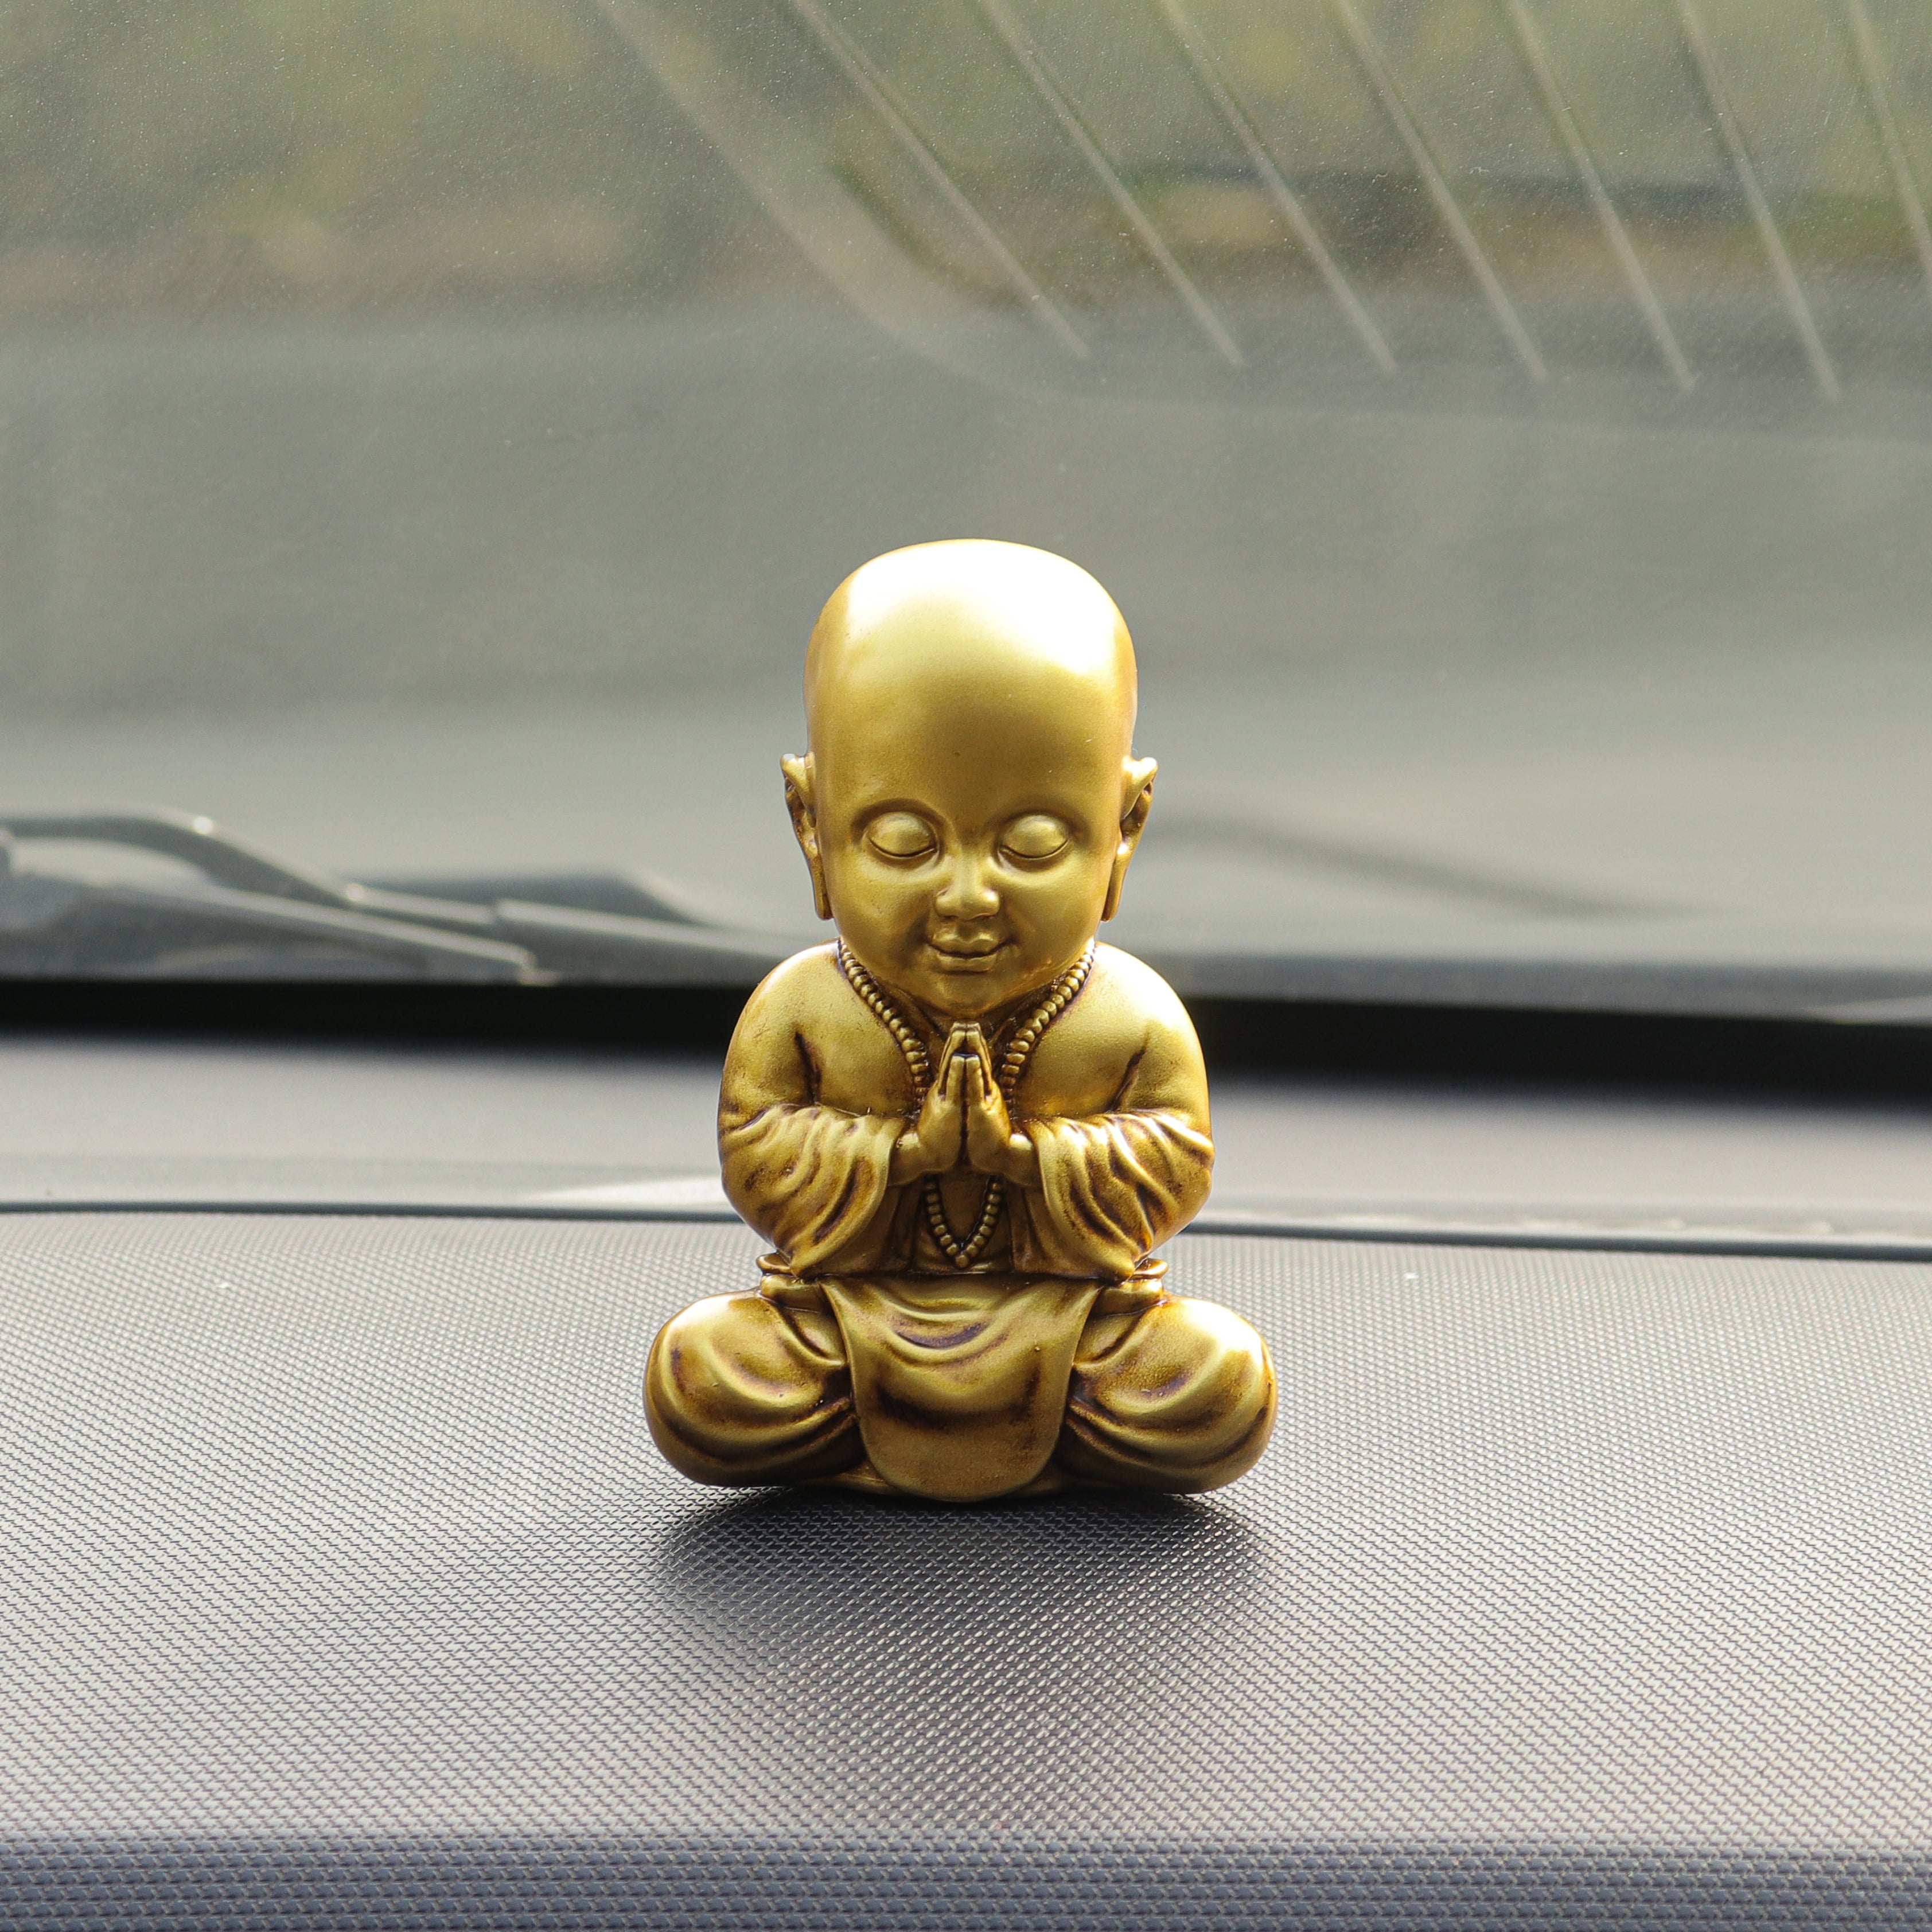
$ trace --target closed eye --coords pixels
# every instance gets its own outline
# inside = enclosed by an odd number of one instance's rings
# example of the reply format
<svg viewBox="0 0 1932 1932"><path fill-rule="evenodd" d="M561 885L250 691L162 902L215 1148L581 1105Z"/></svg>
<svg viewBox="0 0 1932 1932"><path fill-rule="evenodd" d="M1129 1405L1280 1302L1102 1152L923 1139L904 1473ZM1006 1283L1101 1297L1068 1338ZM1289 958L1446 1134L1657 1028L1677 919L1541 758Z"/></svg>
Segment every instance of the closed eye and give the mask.
<svg viewBox="0 0 1932 1932"><path fill-rule="evenodd" d="M915 814L902 812L884 814L866 829L867 842L881 854L898 860L920 858L936 849L938 841L930 825Z"/></svg>
<svg viewBox="0 0 1932 1932"><path fill-rule="evenodd" d="M1002 852L1022 862L1041 862L1058 856L1068 845L1072 836L1070 828L1057 818L1048 814L1029 814L1016 820L1006 829L1000 842Z"/></svg>

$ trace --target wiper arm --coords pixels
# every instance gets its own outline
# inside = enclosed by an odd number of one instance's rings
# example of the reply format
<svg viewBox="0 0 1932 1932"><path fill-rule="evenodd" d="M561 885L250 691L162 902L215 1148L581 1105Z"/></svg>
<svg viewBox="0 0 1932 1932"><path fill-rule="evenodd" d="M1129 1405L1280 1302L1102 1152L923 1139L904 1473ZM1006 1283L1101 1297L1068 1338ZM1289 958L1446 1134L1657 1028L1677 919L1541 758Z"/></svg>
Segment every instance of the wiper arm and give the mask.
<svg viewBox="0 0 1932 1932"><path fill-rule="evenodd" d="M346 887L271 860L220 835L208 820L170 815L18 814L0 816L0 973L11 976L400 976L514 983L544 977L528 950L482 934L458 934L353 906ZM16 870L11 848L22 840L62 839L122 845L189 860L203 877L176 884L98 884Z"/></svg>
<svg viewBox="0 0 1932 1932"><path fill-rule="evenodd" d="M283 862L228 835L206 816L151 811L114 813L18 813L0 814L0 833L14 841L72 841L118 845L185 861L215 884L242 892L350 910L353 888L326 874Z"/></svg>
<svg viewBox="0 0 1932 1932"><path fill-rule="evenodd" d="M542 983L562 978L642 983L750 986L790 950L784 941L670 920L636 917L506 898L488 903L363 885L278 860L226 834L206 817L155 812L0 814L0 976L338 977L346 975ZM10 860L14 842L50 839L111 844L186 862L202 877L177 884L104 884L16 871Z"/></svg>

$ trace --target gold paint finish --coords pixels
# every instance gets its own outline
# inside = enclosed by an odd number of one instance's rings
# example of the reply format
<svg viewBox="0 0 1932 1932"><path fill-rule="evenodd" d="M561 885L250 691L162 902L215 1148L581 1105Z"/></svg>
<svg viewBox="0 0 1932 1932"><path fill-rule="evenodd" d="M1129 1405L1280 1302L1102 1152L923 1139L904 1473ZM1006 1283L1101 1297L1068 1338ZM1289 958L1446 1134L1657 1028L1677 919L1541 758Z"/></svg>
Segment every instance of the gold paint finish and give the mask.
<svg viewBox="0 0 1932 1932"><path fill-rule="evenodd" d="M1150 968L1095 938L1113 912L1150 804L1154 762L1132 757L1136 667L1126 626L1102 587L1066 560L1007 543L926 544L874 559L835 592L812 635L806 677L809 753L783 760L787 796L820 913L841 938L786 961L751 996L730 1046L721 1096L720 1144L726 1192L748 1222L773 1244L760 1286L686 1308L659 1332L646 1370L646 1414L662 1453L694 1480L728 1485L810 1482L959 1502L1087 1485L1191 1492L1229 1483L1258 1460L1274 1426L1275 1378L1261 1337L1225 1309L1168 1294L1150 1252L1187 1223L1206 1198L1213 1157L1204 1070L1192 1028L1176 995Z"/></svg>

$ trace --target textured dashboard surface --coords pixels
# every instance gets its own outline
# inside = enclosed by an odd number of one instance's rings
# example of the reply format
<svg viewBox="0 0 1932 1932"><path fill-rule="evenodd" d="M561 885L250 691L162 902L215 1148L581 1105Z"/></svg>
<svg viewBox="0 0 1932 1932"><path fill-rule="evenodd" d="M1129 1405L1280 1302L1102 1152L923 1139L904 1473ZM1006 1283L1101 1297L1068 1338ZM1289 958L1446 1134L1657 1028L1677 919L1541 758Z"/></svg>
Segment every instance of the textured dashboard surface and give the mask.
<svg viewBox="0 0 1932 1932"><path fill-rule="evenodd" d="M0 1218L0 1916L32 1924L1249 1927L1317 1924L1924 1923L1932 1908L1932 1269L1912 1265L1190 1238L1174 1250L1178 1286L1228 1300L1264 1327L1282 1372L1282 1424L1262 1468L1218 1498L1166 1503L1088 1498L972 1511L694 1488L657 1462L636 1394L650 1335L676 1304L750 1280L752 1238L722 1226L80 1214Z"/></svg>

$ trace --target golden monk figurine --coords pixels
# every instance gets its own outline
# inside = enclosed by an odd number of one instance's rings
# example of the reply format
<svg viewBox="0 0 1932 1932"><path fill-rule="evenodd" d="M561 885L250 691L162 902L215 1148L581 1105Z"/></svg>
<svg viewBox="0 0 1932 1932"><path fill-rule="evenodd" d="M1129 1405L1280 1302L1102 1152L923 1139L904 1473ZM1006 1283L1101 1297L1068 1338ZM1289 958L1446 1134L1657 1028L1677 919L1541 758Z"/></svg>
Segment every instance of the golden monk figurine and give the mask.
<svg viewBox="0 0 1932 1932"><path fill-rule="evenodd" d="M645 1395L651 1432L669 1461L697 1480L728 1485L812 1483L954 1502L1047 1493L1072 1486L1198 1492L1232 1482L1260 1456L1275 1418L1274 1375L1260 1336L1230 1311L1166 1293L1154 1250L1190 1221L1208 1196L1213 1153L1203 1060L1178 998L1150 968L1095 938L1114 910L1150 806L1155 763L1132 755L1136 668L1124 621L1100 584L1064 559L1008 543L956 541L901 549L866 564L833 593L811 637L806 671L808 754L783 760L788 801L821 916L836 920L839 938L789 958L752 994L731 1041L723 1076L719 1136L725 1191L746 1220L772 1244L758 1288L698 1302L664 1324L650 1354Z"/></svg>

